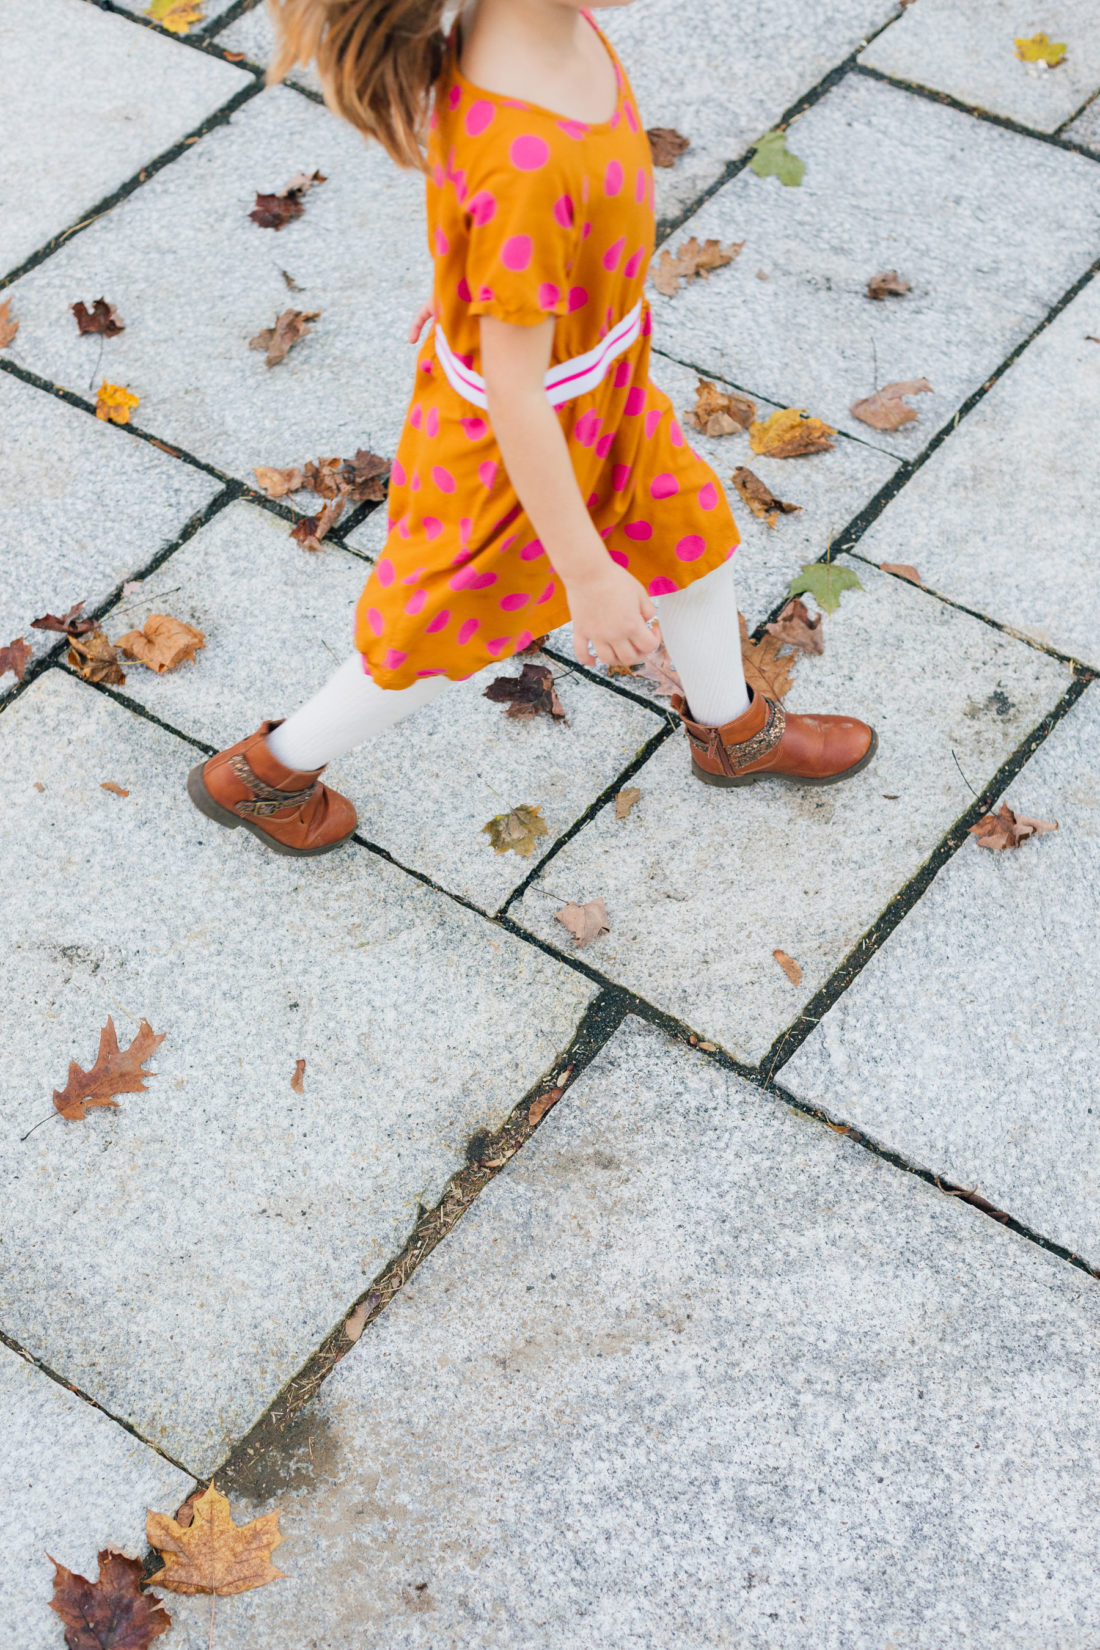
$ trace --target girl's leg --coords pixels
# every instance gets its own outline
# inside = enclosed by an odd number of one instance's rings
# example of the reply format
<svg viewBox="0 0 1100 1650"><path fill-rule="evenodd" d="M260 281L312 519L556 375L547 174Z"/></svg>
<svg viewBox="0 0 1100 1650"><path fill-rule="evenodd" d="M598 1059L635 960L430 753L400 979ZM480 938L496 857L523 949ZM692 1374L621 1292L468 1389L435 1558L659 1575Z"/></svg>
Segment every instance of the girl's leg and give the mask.
<svg viewBox="0 0 1100 1650"><path fill-rule="evenodd" d="M732 563L728 561L681 591L655 598L662 637L682 683L685 698L692 717L699 723L719 726L737 719L748 709L750 700L743 673L739 620Z"/></svg>
<svg viewBox="0 0 1100 1650"><path fill-rule="evenodd" d="M406 689L395 690L381 689L364 669L361 655L356 651L334 672L317 694L266 737L267 748L275 759L289 769L306 772L316 770L399 721L437 697L450 683L445 675L425 677Z"/></svg>

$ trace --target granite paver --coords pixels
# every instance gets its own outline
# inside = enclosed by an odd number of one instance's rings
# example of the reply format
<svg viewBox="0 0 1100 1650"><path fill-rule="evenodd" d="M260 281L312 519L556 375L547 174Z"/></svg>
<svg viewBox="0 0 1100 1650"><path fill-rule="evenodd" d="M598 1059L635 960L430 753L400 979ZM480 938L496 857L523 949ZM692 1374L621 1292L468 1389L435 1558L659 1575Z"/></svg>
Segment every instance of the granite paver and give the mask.
<svg viewBox="0 0 1100 1650"><path fill-rule="evenodd" d="M868 559L915 564L928 586L1039 641L1100 667L1100 578L1096 553L1097 473L1071 432L1100 425L1100 347L1089 335L1100 336L1100 280L1099 276L1044 330L870 527L856 547Z"/></svg>
<svg viewBox="0 0 1100 1650"><path fill-rule="evenodd" d="M1077 119L1065 129L1064 136L1100 153L1100 97L1096 97Z"/></svg>
<svg viewBox="0 0 1100 1650"><path fill-rule="evenodd" d="M1043 132L1051 132L1070 119L1100 84L1100 17L1092 0L1049 0L1033 14L1013 0L923 0L911 6L864 50L859 61L889 75L953 96L962 102ZM1030 38L1041 31L1067 47L1066 58L1054 69L1020 60L1016 53L1016 38Z"/></svg>
<svg viewBox="0 0 1100 1650"><path fill-rule="evenodd" d="M258 1485L261 1503L281 1507L287 1582L224 1603L240 1650L291 1640L319 1650L437 1650L443 1646L520 1650L750 1647L754 1650L933 1650L951 1642L982 1650L1090 1650L1100 1630L1094 1558L1100 1527L1091 1465L1100 1441L1093 1374L1100 1351L1100 1302L1096 1282L631 1020L344 1361ZM180 1650L203 1650L203 1600L180 1601Z"/></svg>
<svg viewBox="0 0 1100 1650"><path fill-rule="evenodd" d="M746 391L801 407L894 453L913 457L1094 261L1100 224L1100 169L1089 158L1005 129L870 77L852 74L790 125L787 144L807 164L803 184L792 188L744 170L688 220L679 234L746 243L736 262L666 299L654 294L654 341L665 353L723 376ZM935 393L916 397L917 420L893 434L874 432L849 414L850 404L882 384L924 376ZM865 286L874 273L895 268L913 287L906 297L872 301Z"/></svg>
<svg viewBox="0 0 1100 1650"><path fill-rule="evenodd" d="M1100 1035L1100 963L1096 943L1100 909L1100 696L1092 686L1012 782L1006 800L1020 813L1058 822L1060 829L1015 851L989 852L967 842L784 1069L779 1080L795 1094L959 1185L970 1187L1029 1226L1100 1267L1100 1091L1094 1061Z"/></svg>
<svg viewBox="0 0 1100 1650"><path fill-rule="evenodd" d="M6 373L0 373L0 464L4 477L4 548L0 563L0 645L21 634L37 656L58 643L57 634L30 629L31 620L50 612L61 614L83 599L89 612L124 580L143 570L219 492L219 481L121 430ZM86 338L86 372L91 370L97 354L96 342ZM0 695L15 685L11 673L0 678Z"/></svg>
<svg viewBox="0 0 1100 1650"><path fill-rule="evenodd" d="M250 83L250 77L234 66L209 55L182 49L174 42L81 0L5 0L0 26L0 151L10 158L0 174L0 277L15 267L54 236L70 226ZM76 332L66 306L82 295L88 302L99 293L82 293L79 286L66 299L64 322Z"/></svg>
<svg viewBox="0 0 1100 1650"><path fill-rule="evenodd" d="M47 1551L60 1563L93 1580L97 1573L97 1551L111 1544L138 1558L145 1552L144 1523L147 1506L173 1513L193 1487L193 1480L101 1412L7 1349L0 1345L0 1405L4 1420L4 1469L0 1482L0 1633L5 1644L23 1650L56 1650L64 1635L60 1620L49 1608L54 1573Z"/></svg>
<svg viewBox="0 0 1100 1650"><path fill-rule="evenodd" d="M196 4L202 15L186 32L185 36L175 35L176 40L187 37L198 38L216 32L221 25L222 16L235 4L235 0L196 0ZM136 17L147 17L149 9L148 0L112 0L113 4L118 8L131 13Z"/></svg>
<svg viewBox="0 0 1100 1650"><path fill-rule="evenodd" d="M0 716L6 941L0 964L7 1020L1 1322L7 1332L197 1474L208 1473L408 1235L420 1203L433 1204L476 1128L495 1128L566 1044L592 990L585 980L354 844L320 861L288 861L214 827L193 809L182 786L195 749L63 673L50 670ZM50 1093L72 1057L89 1064L108 1014L131 1036L141 1016L166 1035L148 1091L74 1125L51 1115ZM303 1095L289 1087L297 1059L307 1061ZM107 780L130 792L123 798L100 789Z"/></svg>
<svg viewBox="0 0 1100 1650"><path fill-rule="evenodd" d="M244 52L248 61L267 66L273 56L275 39L273 25L266 5L261 4L253 8L238 19L218 30L218 44L228 50ZM321 91L320 79L315 66L312 62L307 65L296 65L287 76L288 84L306 88L319 95Z"/></svg>
<svg viewBox="0 0 1100 1650"><path fill-rule="evenodd" d="M865 772L834 788L802 788L773 781L731 791L704 786L691 775L687 745L679 735L662 746L633 776L643 796L625 821L605 807L553 858L510 913L542 939L561 945L553 899L605 899L611 931L586 949L586 960L748 1063L758 1062L973 799L954 759L979 790L1069 686L1067 668L904 582L859 565L864 590L845 593L839 613L824 621L825 653L798 662L787 710L861 715L879 730L879 753ZM778 947L801 965L803 982L795 988L772 956Z"/></svg>

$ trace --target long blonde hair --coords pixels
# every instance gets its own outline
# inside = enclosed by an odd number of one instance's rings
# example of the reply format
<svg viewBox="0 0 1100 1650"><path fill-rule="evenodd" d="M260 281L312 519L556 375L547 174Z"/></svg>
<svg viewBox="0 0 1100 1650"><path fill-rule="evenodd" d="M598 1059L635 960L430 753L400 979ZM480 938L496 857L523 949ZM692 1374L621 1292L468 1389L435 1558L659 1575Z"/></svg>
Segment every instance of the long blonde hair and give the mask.
<svg viewBox="0 0 1100 1650"><path fill-rule="evenodd" d="M327 106L366 135L378 140L400 166L424 169L423 144L433 86L441 71L445 46L442 22L447 0L267 0L277 35L276 53L266 75L269 83L281 81L295 64L316 61Z"/></svg>

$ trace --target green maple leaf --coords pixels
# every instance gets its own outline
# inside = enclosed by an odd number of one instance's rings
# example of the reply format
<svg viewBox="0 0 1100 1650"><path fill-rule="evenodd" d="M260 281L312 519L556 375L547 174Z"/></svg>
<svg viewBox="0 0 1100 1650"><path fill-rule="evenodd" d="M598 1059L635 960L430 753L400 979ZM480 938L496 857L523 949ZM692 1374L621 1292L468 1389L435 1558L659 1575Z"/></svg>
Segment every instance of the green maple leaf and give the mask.
<svg viewBox="0 0 1100 1650"><path fill-rule="evenodd" d="M781 130L771 130L758 141L749 168L760 177L776 176L783 185L792 187L801 185L805 171L805 162L789 151L786 145L786 134Z"/></svg>
<svg viewBox="0 0 1100 1650"><path fill-rule="evenodd" d="M800 575L792 579L787 594L788 598L805 593L811 594L823 612L832 613L839 607L841 592L851 588L864 589L853 569L830 563L813 562L803 565Z"/></svg>

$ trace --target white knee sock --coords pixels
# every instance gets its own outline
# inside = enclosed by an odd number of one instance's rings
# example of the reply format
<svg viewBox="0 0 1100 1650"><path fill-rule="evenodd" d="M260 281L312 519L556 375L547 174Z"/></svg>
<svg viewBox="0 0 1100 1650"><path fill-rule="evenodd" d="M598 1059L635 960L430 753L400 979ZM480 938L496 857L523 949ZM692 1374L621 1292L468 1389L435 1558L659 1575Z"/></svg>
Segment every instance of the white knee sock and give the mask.
<svg viewBox="0 0 1100 1650"><path fill-rule="evenodd" d="M450 684L447 676L439 675L422 678L406 689L381 689L364 669L361 654L353 653L331 676L319 692L271 734L266 743L276 760L292 770L308 772L317 769L386 729L437 697Z"/></svg>
<svg viewBox="0 0 1100 1650"><path fill-rule="evenodd" d="M732 565L729 561L681 591L656 598L660 627L666 648L681 679L690 714L696 722L719 726L740 716L750 705L743 669L737 604Z"/></svg>

